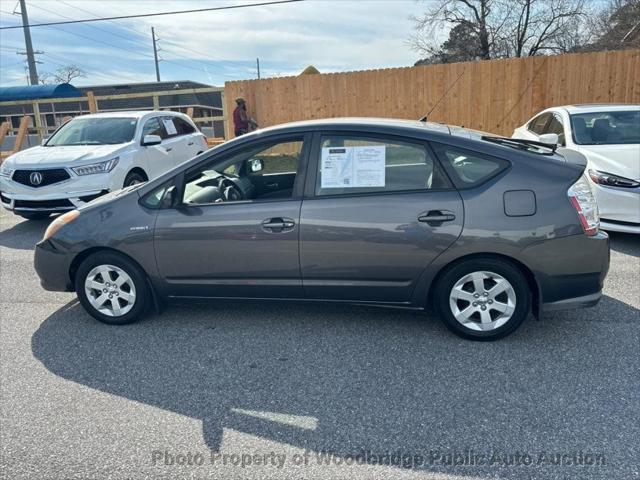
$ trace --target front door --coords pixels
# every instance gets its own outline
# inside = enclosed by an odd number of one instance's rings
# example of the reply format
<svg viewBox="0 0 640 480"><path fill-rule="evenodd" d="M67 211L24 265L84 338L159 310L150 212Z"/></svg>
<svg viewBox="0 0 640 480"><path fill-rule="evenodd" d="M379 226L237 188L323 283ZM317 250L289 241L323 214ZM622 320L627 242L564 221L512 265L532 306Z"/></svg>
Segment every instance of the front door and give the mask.
<svg viewBox="0 0 640 480"><path fill-rule="evenodd" d="M143 146L146 164L146 168L149 178L154 178L161 175L177 164L174 160L175 155L173 142L168 137L165 129L161 121L162 117L153 117L145 121L141 135L141 141L147 135L158 135L162 140L162 144Z"/></svg>
<svg viewBox="0 0 640 480"><path fill-rule="evenodd" d="M159 211L155 227L155 250L158 267L170 294L177 296L282 298L300 298L303 294L300 271L298 242L302 184L295 188L303 179L298 172L306 157L304 136L277 139L239 148L219 159L204 163L185 174L185 184L180 206ZM294 188L275 192L267 198L262 198L261 191L253 182L253 175L275 155L290 167L294 178Z"/></svg>
<svg viewBox="0 0 640 480"><path fill-rule="evenodd" d="M425 144L392 137L341 134L323 136L314 151L310 167L315 173L315 181L308 179L306 197L301 209L300 256L304 288L307 298L351 300L355 301L407 303L421 274L434 259L459 237L463 223L463 207L460 195L450 184Z"/></svg>

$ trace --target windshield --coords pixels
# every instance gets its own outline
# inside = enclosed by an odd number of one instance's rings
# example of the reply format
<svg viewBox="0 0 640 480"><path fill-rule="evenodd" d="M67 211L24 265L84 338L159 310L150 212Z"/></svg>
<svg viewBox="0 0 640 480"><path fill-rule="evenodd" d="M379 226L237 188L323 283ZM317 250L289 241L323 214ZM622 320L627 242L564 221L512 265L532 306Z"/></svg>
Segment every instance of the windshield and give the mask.
<svg viewBox="0 0 640 480"><path fill-rule="evenodd" d="M640 109L638 110L615 111L605 112L596 112L571 115L571 120L574 143L581 145L600 145L623 144L631 144L640 143Z"/></svg>
<svg viewBox="0 0 640 480"><path fill-rule="evenodd" d="M46 143L46 147L69 145L97 145L126 143L132 140L136 129L137 119L129 117L119 118L97 118L77 118L69 122L60 128Z"/></svg>

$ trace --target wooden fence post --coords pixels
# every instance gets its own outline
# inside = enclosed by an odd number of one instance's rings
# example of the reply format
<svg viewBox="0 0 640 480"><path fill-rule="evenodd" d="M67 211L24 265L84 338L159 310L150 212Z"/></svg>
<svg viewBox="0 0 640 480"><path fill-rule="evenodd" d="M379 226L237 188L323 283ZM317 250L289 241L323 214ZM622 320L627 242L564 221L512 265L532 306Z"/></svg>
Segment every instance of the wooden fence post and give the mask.
<svg viewBox="0 0 640 480"><path fill-rule="evenodd" d="M97 102L94 95L92 91L88 91L86 95L87 96L87 100L89 111L93 114L98 112L98 109Z"/></svg>
<svg viewBox="0 0 640 480"><path fill-rule="evenodd" d="M41 143L44 137L39 105L36 101L31 105L33 105L34 123L35 123L36 133L39 143Z"/></svg>
<svg viewBox="0 0 640 480"><path fill-rule="evenodd" d="M18 152L22 147L25 139L28 134L28 130L31 119L31 116L24 116L21 120L18 131L15 141L14 146L12 153Z"/></svg>
<svg viewBox="0 0 640 480"><path fill-rule="evenodd" d="M6 121L0 125L0 150L6 136L11 126L10 122Z"/></svg>
<svg viewBox="0 0 640 480"><path fill-rule="evenodd" d="M186 113L186 115L190 117L191 118L193 118L194 114L194 107L188 107Z"/></svg>

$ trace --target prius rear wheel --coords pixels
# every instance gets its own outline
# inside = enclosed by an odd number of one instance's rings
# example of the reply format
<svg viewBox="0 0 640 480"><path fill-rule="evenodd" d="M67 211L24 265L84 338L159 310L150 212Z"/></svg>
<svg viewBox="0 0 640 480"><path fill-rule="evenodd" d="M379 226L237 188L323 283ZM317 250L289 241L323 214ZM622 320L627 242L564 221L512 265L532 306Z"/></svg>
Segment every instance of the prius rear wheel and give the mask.
<svg viewBox="0 0 640 480"><path fill-rule="evenodd" d="M122 325L136 321L146 313L149 302L149 290L144 272L132 261L126 257L114 252L99 252L90 256L82 262L76 274L75 281L76 292L81 303L87 312L102 323Z"/></svg>
<svg viewBox="0 0 640 480"><path fill-rule="evenodd" d="M519 269L510 263L499 259L488 258L486 259L474 259L458 264L447 270L438 282L435 293L436 307L441 318L447 327L461 337L476 340L494 340L510 334L520 326L530 312L531 302L531 293L526 279Z"/></svg>

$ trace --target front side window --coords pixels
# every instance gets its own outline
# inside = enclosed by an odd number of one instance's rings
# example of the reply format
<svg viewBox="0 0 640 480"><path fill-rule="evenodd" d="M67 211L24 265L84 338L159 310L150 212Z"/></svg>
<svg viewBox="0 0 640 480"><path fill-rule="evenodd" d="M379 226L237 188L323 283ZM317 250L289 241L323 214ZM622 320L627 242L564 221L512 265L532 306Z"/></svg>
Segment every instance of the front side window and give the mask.
<svg viewBox="0 0 640 480"><path fill-rule="evenodd" d="M543 113L531 121L528 126L529 130L538 135L542 135L549 120L551 113Z"/></svg>
<svg viewBox="0 0 640 480"><path fill-rule="evenodd" d="M595 112L590 113L574 114L570 116L573 133L573 138L575 143L581 145L620 144L633 144L640 143L640 110L627 110L625 111Z"/></svg>
<svg viewBox="0 0 640 480"><path fill-rule="evenodd" d="M452 146L434 143L433 146L447 171L458 188L469 188L480 184L488 180L507 168L510 164L505 160Z"/></svg>
<svg viewBox="0 0 640 480"><path fill-rule="evenodd" d="M561 145L565 145L565 139L564 128L560 118L554 114L551 118L546 128L544 133L552 133L558 135L558 140Z"/></svg>
<svg viewBox="0 0 640 480"><path fill-rule="evenodd" d="M319 196L438 189L449 188L448 184L431 156L423 145L380 138L360 136L323 136L317 173L315 193Z"/></svg>
<svg viewBox="0 0 640 480"><path fill-rule="evenodd" d="M246 147L239 152L219 160L208 163L187 174L184 188L183 203L189 205L207 205L227 202L287 199L292 197L299 165L302 159L304 142L302 138L297 138Z"/></svg>
<svg viewBox="0 0 640 480"><path fill-rule="evenodd" d="M143 128L142 134L142 138L148 135L156 135L163 139L167 138L165 131L162 127L160 123L160 119L156 117L148 120L145 124Z"/></svg>
<svg viewBox="0 0 640 480"><path fill-rule="evenodd" d="M46 143L46 147L77 145L93 145L116 144L126 143L132 141L135 133L137 123L137 119L129 117L117 118L98 118L95 117L91 118L77 118L63 125Z"/></svg>

